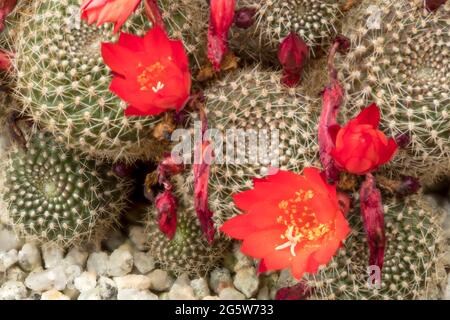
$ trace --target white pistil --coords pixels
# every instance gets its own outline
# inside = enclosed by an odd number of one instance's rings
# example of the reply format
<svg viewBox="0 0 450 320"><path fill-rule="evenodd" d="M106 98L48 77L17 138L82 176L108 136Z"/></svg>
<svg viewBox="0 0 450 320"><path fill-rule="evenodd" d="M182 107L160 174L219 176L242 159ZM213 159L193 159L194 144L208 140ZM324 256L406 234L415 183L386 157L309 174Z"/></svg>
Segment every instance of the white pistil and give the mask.
<svg viewBox="0 0 450 320"><path fill-rule="evenodd" d="M153 92L156 93L163 89L164 88L164 84L159 81L158 82L156 87L152 87Z"/></svg>
<svg viewBox="0 0 450 320"><path fill-rule="evenodd" d="M301 239L302 235L300 234L296 236L293 235L294 229L294 227L293 226L289 226L287 231L285 235L288 241L285 243L281 245L276 247L275 250L282 250L287 248L290 247L291 255L295 257L296 256L295 252L295 248L300 239Z"/></svg>

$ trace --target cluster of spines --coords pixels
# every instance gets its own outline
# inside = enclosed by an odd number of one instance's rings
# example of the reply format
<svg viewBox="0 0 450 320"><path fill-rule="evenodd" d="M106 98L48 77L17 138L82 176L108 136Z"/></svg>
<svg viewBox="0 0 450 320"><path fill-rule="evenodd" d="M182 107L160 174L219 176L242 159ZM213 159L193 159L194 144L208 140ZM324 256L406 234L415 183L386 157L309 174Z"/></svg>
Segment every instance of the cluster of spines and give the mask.
<svg viewBox="0 0 450 320"><path fill-rule="evenodd" d="M450 24L448 17L450 7L443 7L432 13L417 9L416 4L405 0L393 2L383 0L375 2L367 1L355 9L354 15L359 17L357 21L344 25L344 34L348 35L352 44L350 51L338 64L347 93L346 118L354 117L363 107L375 101L381 109L382 115L381 125L392 135L408 137L411 141L405 150L400 151L391 165L392 171L418 175L427 180L431 180L441 172L447 170L450 156L449 106L450 102L448 74L450 70L449 64Z"/></svg>
<svg viewBox="0 0 450 320"><path fill-rule="evenodd" d="M6 176L3 193L3 198L8 206L10 223L21 233L30 238L42 241L55 241L65 245L94 238L97 232L112 225L125 205L131 188L129 182L118 178L102 164L97 161L80 157L71 151L52 141L50 135L41 133L31 138L26 149L17 148L11 152L10 159L6 169Z"/></svg>
<svg viewBox="0 0 450 320"><path fill-rule="evenodd" d="M150 208L147 214L145 223L148 236L147 244L151 255L155 258L160 267L177 275L186 273L195 276L204 276L210 271L219 265L228 251L229 241L218 235L212 244L208 243L206 238L201 229L198 219L192 206L184 206L182 201L179 202L183 205L178 206L177 215L177 225L174 237L170 239L163 233L159 229L155 208Z"/></svg>
<svg viewBox="0 0 450 320"><path fill-rule="evenodd" d="M384 209L385 213L386 245L383 268L381 272L381 282L378 281L376 268L368 270L368 252L366 234L364 230L358 208L348 214L348 218L352 228L352 233L345 241L344 245L329 264L320 268L318 274L308 276L305 281L314 291L312 299L369 299L400 300L436 298L440 295L441 286L445 281L445 271L442 264L443 252L442 212L433 207L421 196L414 196L402 201L393 199L387 200Z"/></svg>
<svg viewBox="0 0 450 320"><path fill-rule="evenodd" d="M223 138L223 146L222 161L218 164L216 155L216 163L212 163L209 181L210 204L215 214L215 222L219 225L238 212L233 203L231 195L252 187L252 178L262 177L268 174L270 166L299 172L305 167L319 165L317 157L318 149L316 133L316 128L318 121L318 112L315 108L318 103L315 99L301 93L299 89L293 89L285 88L280 82L280 75L275 72L263 71L258 67L248 67L228 74L205 91L206 99L206 105L205 109L209 123L209 128L218 130ZM247 135L241 140L245 145L237 143L231 145L227 144L226 137L228 130L236 130L236 141L239 141L237 130L242 130ZM184 180L184 186L179 188L182 193L192 192L193 174L187 174ZM228 148L234 150L234 157L227 158ZM257 147L255 152L261 152L257 157L250 151L250 147ZM251 142L252 132L258 135L257 141ZM276 133L274 140L271 136Z"/></svg>

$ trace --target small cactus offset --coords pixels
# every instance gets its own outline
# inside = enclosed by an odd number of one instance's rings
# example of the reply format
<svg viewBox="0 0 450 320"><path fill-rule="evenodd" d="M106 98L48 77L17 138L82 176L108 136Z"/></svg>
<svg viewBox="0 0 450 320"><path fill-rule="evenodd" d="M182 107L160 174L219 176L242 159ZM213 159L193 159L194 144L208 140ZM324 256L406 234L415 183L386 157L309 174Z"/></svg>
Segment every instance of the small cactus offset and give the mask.
<svg viewBox="0 0 450 320"><path fill-rule="evenodd" d="M381 274L381 283L377 288L376 275L373 271L368 272L368 251L366 245L366 237L358 210L350 212L348 217L352 226L352 234L348 239L332 261L315 275L310 275L305 280L314 293L311 299L389 299L398 300L438 298L445 276L445 271L443 267L443 231L441 225L443 213L429 204L422 196L413 196L404 202L393 199L387 200L384 207L387 245L385 252L384 265ZM371 281L370 275L375 275Z"/></svg>
<svg viewBox="0 0 450 320"><path fill-rule="evenodd" d="M256 9L255 20L254 24L250 30L238 30L234 28L231 42L233 49L245 56L272 61L276 58L276 51L281 41L292 31L296 32L312 50L313 55L316 48L328 43L330 39L336 34L337 24L342 15L339 8L339 2L332 0L304 0L272 1L244 0L239 3L239 7Z"/></svg>
<svg viewBox="0 0 450 320"><path fill-rule="evenodd" d="M219 226L227 219L239 212L233 204L232 195L251 187L253 178L268 175L270 165L285 170L301 171L303 167L308 166L319 165L317 155L318 149L315 131L317 123L318 113L315 109L316 99L304 95L297 89L290 89L283 87L280 83L280 74L261 70L257 67L247 68L229 74L205 91L206 99L206 105L205 109L209 123L209 127L219 130L223 138L223 153L219 159L218 154L211 167L209 183L210 201L211 208L215 215L215 221ZM192 173L188 173L184 181L185 187L178 190L184 194L189 194L193 179ZM236 144L227 143L228 130L234 130ZM267 148L264 154L255 154L250 150L257 145L260 150Z"/></svg>
<svg viewBox="0 0 450 320"><path fill-rule="evenodd" d="M352 43L352 49L338 64L348 94L346 110L347 117L352 117L363 107L375 101L382 111L381 123L393 135L407 140L405 148L396 157L392 163L392 169L398 172L416 175L428 181L449 168L450 150L450 132L449 121L450 89L448 76L450 70L448 45L450 40L449 6L445 6L432 13L417 8L412 1L366 1L354 10L353 15L358 17L357 22L350 22L344 25L344 34L348 35Z"/></svg>
<svg viewBox="0 0 450 320"><path fill-rule="evenodd" d="M17 94L23 106L24 113L29 114L39 126L53 133L59 141L93 156L115 160L131 161L144 158L158 158L165 146L164 137L159 137L153 130L161 121L161 117L125 117L122 112L127 105L110 91L111 75L102 58L100 48L102 42L115 42L118 35L114 35L111 25L93 26L80 19L79 0L56 1L52 0L39 0L31 2L30 14L22 14L18 28L19 35L15 44L17 51L14 63L17 70ZM188 45L196 38L188 22L197 20L190 15L184 16L178 8L186 3L173 4L163 1L163 16L168 18L168 32L184 40L193 60L199 60L194 53L197 48ZM134 14L125 24L121 31L143 36L151 26L141 5Z"/></svg>
<svg viewBox="0 0 450 320"><path fill-rule="evenodd" d="M186 273L197 276L204 276L210 271L220 264L221 261L228 251L229 241L221 237L215 240L213 244L209 244L202 231L194 210L192 206L186 206L182 203L178 208L177 227L175 234L171 240L163 233L159 229L156 215L156 211L153 206L148 210L145 223L148 240L147 244L151 255L155 258L160 267L176 274L181 274Z"/></svg>
<svg viewBox="0 0 450 320"><path fill-rule="evenodd" d="M38 134L27 144L27 150L17 149L12 151L6 170L6 177L3 189L3 197L8 207L10 222L25 236L43 241L55 241L67 245L92 238L99 229L105 230L117 219L118 215L125 206L127 197L131 188L128 182L115 177L112 172L95 161L81 158L51 140L48 134Z"/></svg>

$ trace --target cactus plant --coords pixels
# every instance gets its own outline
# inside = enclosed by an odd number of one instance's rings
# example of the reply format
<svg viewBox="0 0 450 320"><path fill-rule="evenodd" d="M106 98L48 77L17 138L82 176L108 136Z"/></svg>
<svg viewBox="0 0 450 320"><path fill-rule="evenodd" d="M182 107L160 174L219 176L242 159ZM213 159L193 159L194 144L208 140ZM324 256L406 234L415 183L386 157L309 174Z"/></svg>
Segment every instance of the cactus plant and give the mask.
<svg viewBox="0 0 450 320"><path fill-rule="evenodd" d="M291 31L298 33L312 50L313 55L316 51L316 48L327 43L330 38L336 33L336 27L339 19L342 15L339 9L339 2L332 0L305 0L271 1L245 0L240 2L239 7L256 8L255 22L253 27L247 30L242 30L234 29L231 42L233 49L245 56L272 61L276 58L276 51L280 42Z"/></svg>
<svg viewBox="0 0 450 320"><path fill-rule="evenodd" d="M127 181L116 178L111 171L96 161L82 158L58 144L53 142L48 134L40 133L29 140L26 152L19 147L12 151L6 169L6 177L2 194L8 208L10 222L22 233L31 238L35 238L41 241L55 241L66 245L93 237L97 230L105 229L115 221L118 215L125 205L130 186Z"/></svg>
<svg viewBox="0 0 450 320"><path fill-rule="evenodd" d="M450 70L448 42L450 41L449 4L432 13L417 9L417 5L410 1L366 1L355 9L351 15L358 17L356 21L349 21L344 27L344 34L348 35L352 43L351 51L337 63L346 89L348 102L346 114L347 118L353 117L362 107L376 101L382 112L382 123L393 136L405 136L411 140L406 149L399 153L392 164L392 171L420 176L425 180L431 180L443 171L449 169L450 147L449 107L450 103L448 74Z"/></svg>
<svg viewBox="0 0 450 320"><path fill-rule="evenodd" d="M178 208L178 217L177 228L173 239L169 239L165 234L160 231L157 222L156 211L154 207L149 208L145 223L148 236L147 242L150 254L154 257L161 268L168 270L178 275L179 274L187 273L191 275L203 276L219 264L226 253L228 248L229 242L225 239L221 237L216 239L213 244L209 244L202 232L199 223L192 205L188 205L184 202L180 201L181 205Z"/></svg>
<svg viewBox="0 0 450 320"><path fill-rule="evenodd" d="M38 0L29 4L29 14L23 14L17 27L19 35L15 44L17 51L14 63L17 70L17 95L23 106L23 111L31 116L40 127L54 134L59 141L93 156L115 160L130 161L141 158L157 158L163 149L165 140L152 131L161 121L161 117L125 117L122 113L127 104L108 90L111 79L110 71L103 62L100 51L100 42L113 42L117 40L110 25L88 26L84 20L80 20L79 1L75 0L58 1L50 0ZM194 52L198 48L188 45L197 39L189 23L197 20L193 16L180 12L182 3L175 4L164 1L163 16L168 18L169 33L182 38L185 42L193 60L199 60ZM125 24L122 31L136 34L142 36L151 25L144 13L142 5Z"/></svg>
<svg viewBox="0 0 450 320"><path fill-rule="evenodd" d="M439 296L440 285L444 284L446 276L442 263L443 251L443 233L441 225L442 212L434 208L421 196L414 196L402 201L393 199L385 201L385 218L387 245L385 252L384 265L381 275L381 286L377 288L374 281L369 281L367 241L358 209L350 212L348 217L352 227L352 234L347 238L343 247L329 264L320 269L317 275L309 275L305 282L314 290L313 299L390 299L399 300L403 299L434 298Z"/></svg>
<svg viewBox="0 0 450 320"><path fill-rule="evenodd" d="M206 99L206 112L209 123L209 128L218 130L223 135L224 143L222 163L217 162L212 165L209 182L210 200L211 209L215 212L215 223L220 225L227 219L238 212L233 203L231 195L251 187L253 178L266 175L270 165L285 170L301 171L304 166L319 166L317 155L318 149L315 131L318 121L318 112L315 108L317 100L301 93L300 89L291 89L283 87L280 82L280 74L268 71L263 71L256 67L248 67L226 75L223 79L212 85L205 91ZM242 136L244 145L237 143L235 149L233 144L226 144L226 134L229 129L235 130L237 142L240 138L238 131L241 130L247 136ZM193 181L192 173L188 173L183 179L178 179L177 183L184 183L185 187L180 189L181 193L190 194L186 187L190 188ZM259 147L268 147L267 153L260 149L262 153L256 158L249 148L253 147L255 143L259 143ZM235 150L235 156L230 163L226 158L230 147ZM251 141L252 133L264 135L258 137L257 141ZM271 140L274 133L278 134L278 140ZM265 144L261 137L267 138Z"/></svg>

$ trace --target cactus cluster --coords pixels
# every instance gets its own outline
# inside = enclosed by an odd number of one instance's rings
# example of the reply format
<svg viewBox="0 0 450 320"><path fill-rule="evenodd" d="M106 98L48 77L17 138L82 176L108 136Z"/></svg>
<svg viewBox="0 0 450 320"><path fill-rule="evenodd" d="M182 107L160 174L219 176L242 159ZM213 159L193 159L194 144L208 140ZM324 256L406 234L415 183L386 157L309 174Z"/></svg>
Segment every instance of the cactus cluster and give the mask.
<svg viewBox="0 0 450 320"><path fill-rule="evenodd" d="M100 46L101 42L116 42L118 34L113 34L110 25L95 27L80 19L79 0L56 1L52 0L38 0L30 4L30 14L22 14L18 27L18 36L15 45L17 52L14 63L17 70L17 94L23 106L23 112L30 115L36 124L55 135L59 141L93 156L115 160L131 161L142 158L156 158L161 153L164 140L151 132L161 121L161 117L128 118L122 114L126 104L108 90L112 75L101 57ZM188 44L198 40L189 22L196 22L196 17L184 13L180 8L186 9L188 5L186 1L175 3L161 1L163 17L167 17L168 30L175 36L184 40L193 60L200 60L194 53L198 48ZM141 6L125 24L122 31L136 34L142 36L151 26Z"/></svg>
<svg viewBox="0 0 450 320"><path fill-rule="evenodd" d="M435 12L430 13L416 7L414 3L406 0L396 1L365 1L361 6L357 7L352 15L357 17L357 21L349 21L344 27L344 32L351 40L352 46L348 54L338 64L347 92L346 114L349 119L359 112L362 107L374 101L380 107L382 114L382 126L394 136L404 136L411 140L410 144L396 156L392 164L393 171L418 175L428 181L449 167L450 147L449 107L450 103L449 65L450 22L449 18L450 6L444 6Z"/></svg>
<svg viewBox="0 0 450 320"><path fill-rule="evenodd" d="M215 214L215 222L219 225L238 212L232 200L231 195L252 187L252 178L268 175L270 165L285 170L301 171L304 166L319 166L317 157L318 149L316 133L316 128L318 121L318 112L315 108L317 100L301 93L300 89L291 89L283 87L280 83L280 77L278 73L262 70L257 67L248 67L228 74L205 91L206 101L205 109L209 123L209 128L218 130L223 138L223 150L221 162L216 153L216 161L211 167L209 185L210 205ZM184 178L185 188L180 188L180 192L191 194L191 188L193 181L192 171ZM230 130L235 130L235 144L227 143L226 137ZM266 147L266 152L256 155L249 149L258 143L258 150L262 151ZM272 139L272 134L276 134L278 138ZM252 141L252 136L258 138ZM239 131L243 132L242 136Z"/></svg>
<svg viewBox="0 0 450 320"><path fill-rule="evenodd" d="M276 59L276 51L282 39L288 35L290 31L294 31L300 35L311 49L314 55L316 48L326 43L336 32L336 27L339 19L342 15L339 8L339 2L332 0L294 0L282 1L270 0L266 1L252 0L239 1L239 7L252 8L256 9L255 22L253 27L248 30L238 30L234 28L231 42L233 49L245 56L249 56L255 58L272 60Z"/></svg>
<svg viewBox="0 0 450 320"><path fill-rule="evenodd" d="M305 282L315 291L311 299L391 299L395 300L429 298L437 298L440 290L439 285L446 276L443 268L442 259L444 251L442 246L443 232L441 227L442 213L434 208L421 196L408 197L407 201L387 200L384 207L387 245L385 252L384 264L381 276L381 284L378 288L375 280L369 279L368 264L368 252L366 236L358 209L350 212L348 218L352 227L352 233L347 239L343 247L326 267L321 268L317 275L309 275Z"/></svg>
<svg viewBox="0 0 450 320"><path fill-rule="evenodd" d="M129 183L124 180L116 178L113 173L97 161L81 158L53 141L49 135L41 133L31 138L25 150L18 148L12 151L6 169L6 178L2 192L3 198L9 209L9 219L25 236L43 241L55 241L67 245L77 241L82 241L93 237L97 231L107 229L125 206L130 189Z"/></svg>
<svg viewBox="0 0 450 320"><path fill-rule="evenodd" d="M168 270L176 274L181 274L186 273L197 276L204 276L211 270L219 264L228 251L229 242L222 237L218 237L213 244L209 244L201 229L201 228L192 205L186 205L182 200L177 213L177 228L174 236L171 240L163 233L159 229L157 220L156 211L154 207L149 208L145 221L149 252L154 257L161 268Z"/></svg>

